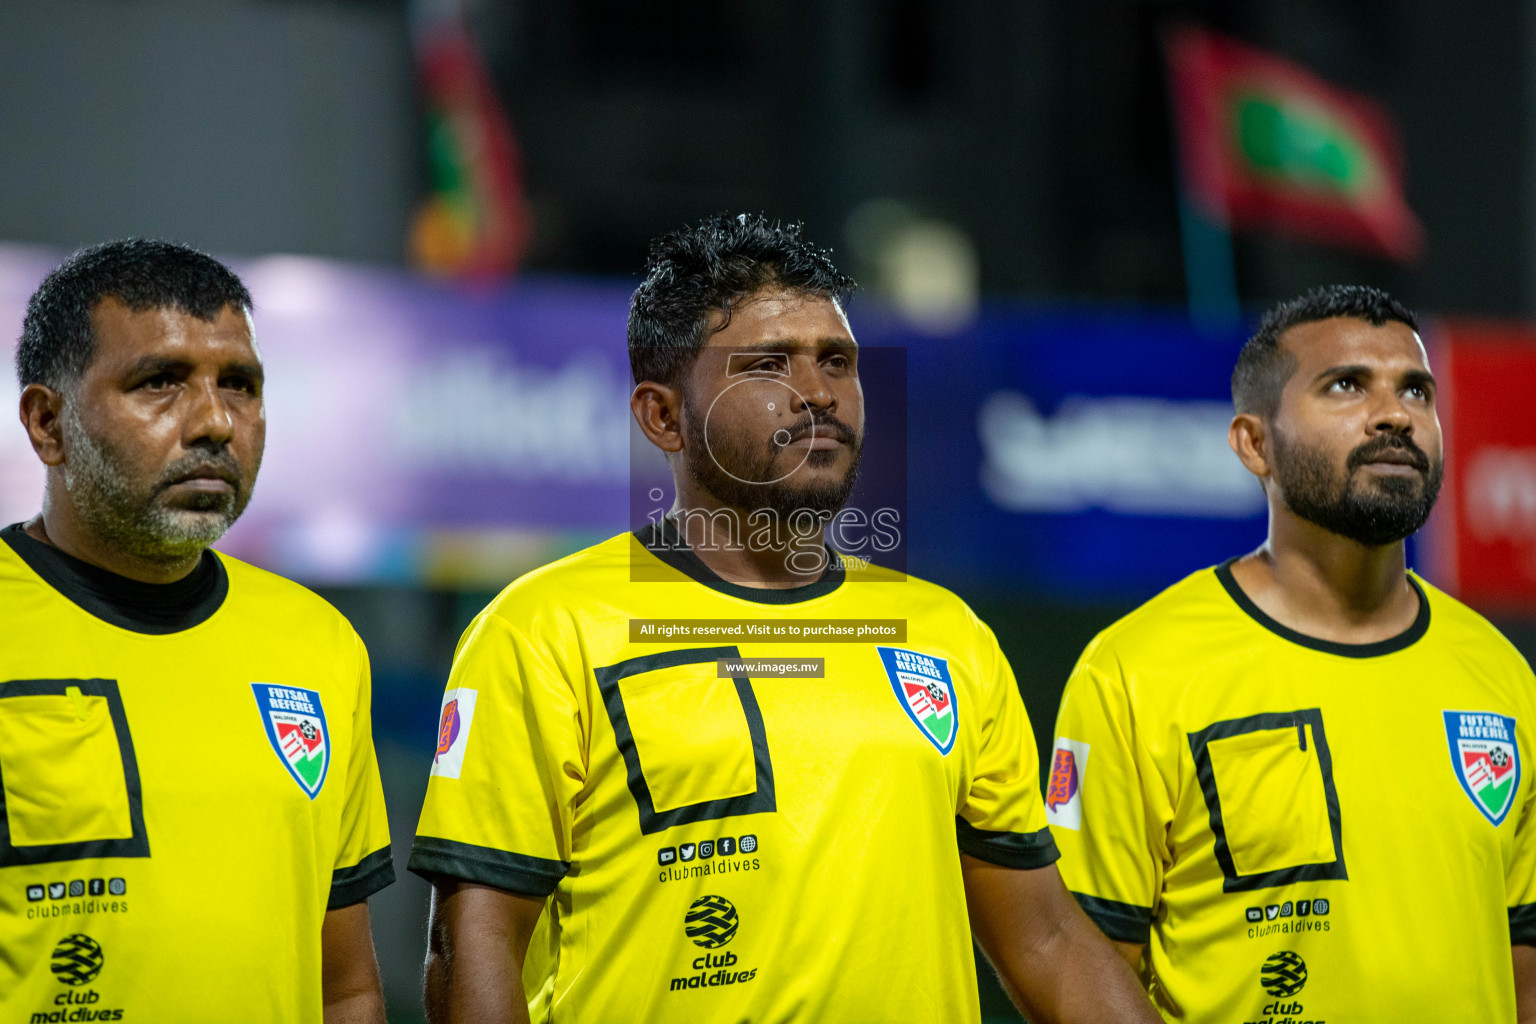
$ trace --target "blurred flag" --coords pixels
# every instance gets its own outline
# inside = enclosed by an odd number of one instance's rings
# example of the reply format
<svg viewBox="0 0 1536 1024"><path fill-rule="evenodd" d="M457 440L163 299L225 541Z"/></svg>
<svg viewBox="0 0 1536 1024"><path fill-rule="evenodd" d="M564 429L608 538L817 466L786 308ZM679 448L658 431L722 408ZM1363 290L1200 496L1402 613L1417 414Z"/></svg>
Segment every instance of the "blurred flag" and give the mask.
<svg viewBox="0 0 1536 1024"><path fill-rule="evenodd" d="M1225 37L1194 27L1179 27L1166 36L1184 189L1190 201L1218 224L1257 228L1362 249L1404 261L1416 259L1423 247L1423 230L1403 197L1401 152L1396 130L1388 115L1370 99L1333 87L1299 65Z"/></svg>
<svg viewBox="0 0 1536 1024"><path fill-rule="evenodd" d="M461 13L454 4L448 14L424 19L416 31L416 57L426 116L431 193L417 214L410 234L411 259L421 268L440 275L483 278L511 274L520 264L529 240L531 220L524 192L517 144L484 65L469 36Z"/></svg>

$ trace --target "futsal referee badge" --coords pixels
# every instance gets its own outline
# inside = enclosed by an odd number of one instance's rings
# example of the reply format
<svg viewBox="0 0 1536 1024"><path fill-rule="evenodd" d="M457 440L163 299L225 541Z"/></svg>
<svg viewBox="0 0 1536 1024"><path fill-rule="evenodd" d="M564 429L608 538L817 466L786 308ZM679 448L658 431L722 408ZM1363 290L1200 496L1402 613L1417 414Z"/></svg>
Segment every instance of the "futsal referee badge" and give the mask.
<svg viewBox="0 0 1536 1024"><path fill-rule="evenodd" d="M317 691L253 682L253 688L269 741L288 772L312 800L324 784L330 760L330 740L320 696Z"/></svg>
<svg viewBox="0 0 1536 1024"><path fill-rule="evenodd" d="M956 694L945 659L897 648L878 646L877 650L882 660L890 682L903 709L922 733L943 755L952 749L958 729L958 720Z"/></svg>
<svg viewBox="0 0 1536 1024"><path fill-rule="evenodd" d="M1453 766L1462 787L1479 811L1495 826L1501 824L1513 804L1520 783L1522 767L1516 736L1514 718L1493 713L1453 711L1444 711L1443 715Z"/></svg>

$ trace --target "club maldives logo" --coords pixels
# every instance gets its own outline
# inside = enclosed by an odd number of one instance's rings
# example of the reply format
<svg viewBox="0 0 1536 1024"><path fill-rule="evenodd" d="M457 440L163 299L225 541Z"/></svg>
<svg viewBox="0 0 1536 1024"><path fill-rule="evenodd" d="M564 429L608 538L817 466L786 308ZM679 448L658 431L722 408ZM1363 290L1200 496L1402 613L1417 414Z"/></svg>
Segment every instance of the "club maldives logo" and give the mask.
<svg viewBox="0 0 1536 1024"><path fill-rule="evenodd" d="M64 937L53 950L50 968L58 981L69 986L79 986L93 981L102 970L105 958L101 945L88 935L77 933Z"/></svg>
<svg viewBox="0 0 1536 1024"><path fill-rule="evenodd" d="M437 744L430 774L456 779L460 776L473 720L478 691L465 688L452 688L445 693L440 713Z"/></svg>
<svg viewBox="0 0 1536 1024"><path fill-rule="evenodd" d="M330 759L330 739L320 696L317 691L253 682L253 689L269 741L289 773L311 799L317 795L325 781Z"/></svg>
<svg viewBox="0 0 1536 1024"><path fill-rule="evenodd" d="M1453 765L1459 782L1476 807L1495 826L1502 823L1513 804L1520 784L1522 767L1516 736L1515 718L1493 713L1480 712L1444 711L1443 717Z"/></svg>
<svg viewBox="0 0 1536 1024"><path fill-rule="evenodd" d="M1052 764L1045 797L1047 820L1050 825L1080 830L1082 809L1082 782L1090 747L1088 743L1059 736L1055 741Z"/></svg>
<svg viewBox="0 0 1536 1024"><path fill-rule="evenodd" d="M956 694L945 659L907 650L881 646L877 648L892 686L903 708L925 737L943 754L947 754L953 747L958 729L958 714Z"/></svg>

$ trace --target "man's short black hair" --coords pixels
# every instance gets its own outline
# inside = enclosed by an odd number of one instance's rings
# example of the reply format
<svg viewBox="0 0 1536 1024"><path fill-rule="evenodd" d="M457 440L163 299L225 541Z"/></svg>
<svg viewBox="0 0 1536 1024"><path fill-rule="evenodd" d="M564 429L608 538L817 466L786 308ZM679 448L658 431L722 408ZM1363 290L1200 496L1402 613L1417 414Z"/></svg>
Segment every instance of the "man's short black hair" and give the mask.
<svg viewBox="0 0 1536 1024"><path fill-rule="evenodd" d="M79 380L95 352L90 313L105 297L114 296L135 313L163 308L211 322L228 306L248 313L253 306L249 292L237 276L220 262L197 250L166 241L136 238L106 242L79 250L48 275L29 300L16 357L17 376L22 387L37 383L59 391Z"/></svg>
<svg viewBox="0 0 1536 1024"><path fill-rule="evenodd" d="M1362 319L1379 328L1389 320L1401 322L1417 333L1419 323L1411 311L1383 290L1364 285L1330 285L1316 288L1299 297L1278 304L1265 313L1255 334L1246 342L1239 355L1231 380L1233 402L1237 413L1254 413L1267 419L1273 417L1278 408L1282 389L1295 368L1296 358L1280 349L1279 340L1286 331L1302 324L1340 317Z"/></svg>
<svg viewBox="0 0 1536 1024"><path fill-rule="evenodd" d="M771 222L761 215L721 213L690 227L663 235L652 244L645 268L645 278L632 295L627 331L628 347L634 380L675 385L706 342L710 316L717 309L725 316L719 330L729 323L734 303L769 286L824 297L845 305L856 284L834 266L828 250L818 249L802 238L802 224Z"/></svg>

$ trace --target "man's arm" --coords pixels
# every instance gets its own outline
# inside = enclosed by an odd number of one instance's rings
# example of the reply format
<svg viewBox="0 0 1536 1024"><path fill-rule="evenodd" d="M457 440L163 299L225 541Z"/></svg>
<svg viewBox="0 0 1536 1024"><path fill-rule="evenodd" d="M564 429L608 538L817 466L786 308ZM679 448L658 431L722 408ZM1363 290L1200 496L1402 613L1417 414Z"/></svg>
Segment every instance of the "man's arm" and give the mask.
<svg viewBox="0 0 1536 1024"><path fill-rule="evenodd" d="M1120 956L1125 959L1133 971L1140 971L1141 962L1147 946L1143 943L1133 943L1110 940L1111 945Z"/></svg>
<svg viewBox="0 0 1536 1024"><path fill-rule="evenodd" d="M425 974L425 1001L429 1024L528 1024L528 1008L522 985L522 967L529 942L545 900L441 876L434 881Z"/></svg>
<svg viewBox="0 0 1536 1024"><path fill-rule="evenodd" d="M1064 886L1054 865L1028 870L1006 868L962 854L962 870L973 935L999 975L1005 989L1024 1015L1039 1024L1082 1024L1114 1021L1136 1024L1160 1024L1160 1019L1131 969L1082 911Z"/></svg>
<svg viewBox="0 0 1536 1024"><path fill-rule="evenodd" d="M1536 947L1516 943L1512 948L1516 999L1517 1017L1519 1024L1536 1024Z"/></svg>
<svg viewBox="0 0 1536 1024"><path fill-rule="evenodd" d="M372 938L367 903L363 901L344 907L327 911L324 915L321 934L323 1019L326 1024L385 1024L385 1009Z"/></svg>

